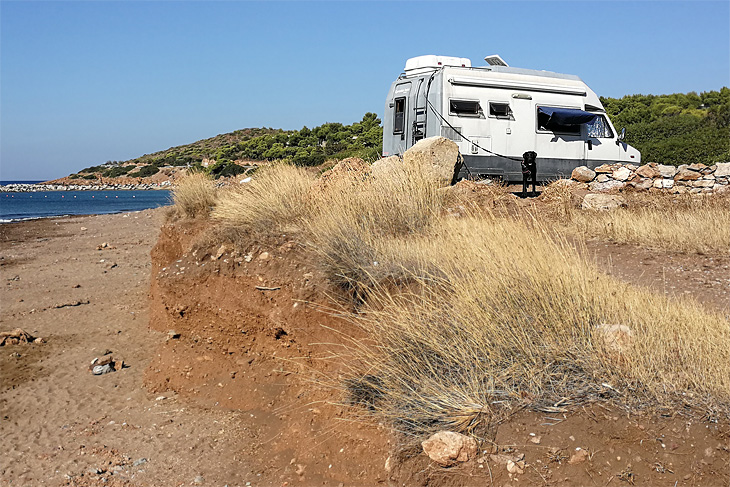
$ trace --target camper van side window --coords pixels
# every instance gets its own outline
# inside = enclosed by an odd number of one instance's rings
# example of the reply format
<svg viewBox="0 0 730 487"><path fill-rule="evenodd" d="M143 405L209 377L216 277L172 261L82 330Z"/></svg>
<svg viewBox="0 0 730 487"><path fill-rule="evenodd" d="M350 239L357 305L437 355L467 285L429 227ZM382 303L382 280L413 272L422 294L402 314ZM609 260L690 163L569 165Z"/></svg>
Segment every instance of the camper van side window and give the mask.
<svg viewBox="0 0 730 487"><path fill-rule="evenodd" d="M551 119L550 115L544 112L538 106L537 117L537 123L538 131L545 132L551 132L556 134L577 135L581 134L581 124L565 125L549 120Z"/></svg>
<svg viewBox="0 0 730 487"><path fill-rule="evenodd" d="M405 123L405 97L395 98L394 113L394 125L393 134L400 134L404 133Z"/></svg>
<svg viewBox="0 0 730 487"><path fill-rule="evenodd" d="M491 102L489 104L489 114L491 117L495 117L499 119L507 119L512 120L514 119L512 111L509 104L510 103Z"/></svg>
<svg viewBox="0 0 730 487"><path fill-rule="evenodd" d="M613 138L613 134L611 129L605 117L601 115L602 116L597 116L594 120L586 124L587 132L588 136L592 138Z"/></svg>
<svg viewBox="0 0 730 487"><path fill-rule="evenodd" d="M451 99L449 102L450 114L460 116L480 117L484 114L478 101L470 100L457 100Z"/></svg>

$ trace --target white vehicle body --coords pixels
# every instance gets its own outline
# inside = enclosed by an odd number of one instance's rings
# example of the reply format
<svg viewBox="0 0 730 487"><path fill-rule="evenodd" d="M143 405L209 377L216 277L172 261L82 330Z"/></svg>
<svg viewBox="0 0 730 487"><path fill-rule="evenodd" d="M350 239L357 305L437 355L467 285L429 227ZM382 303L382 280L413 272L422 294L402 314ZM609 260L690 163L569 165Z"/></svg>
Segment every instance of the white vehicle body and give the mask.
<svg viewBox="0 0 730 487"><path fill-rule="evenodd" d="M569 176L573 168L583 165L593 168L606 163L618 162L640 164L640 152L624 142L613 126L596 94L578 76L510 67L497 56L485 58L491 65L473 68L469 59L431 55L408 59L404 71L392 85L387 97L384 117L383 156L401 154L422 138L440 135L455 141L464 157L465 166L461 173L461 177L497 177L513 181L522 179L520 160L525 151L537 152L537 177L541 181Z"/></svg>

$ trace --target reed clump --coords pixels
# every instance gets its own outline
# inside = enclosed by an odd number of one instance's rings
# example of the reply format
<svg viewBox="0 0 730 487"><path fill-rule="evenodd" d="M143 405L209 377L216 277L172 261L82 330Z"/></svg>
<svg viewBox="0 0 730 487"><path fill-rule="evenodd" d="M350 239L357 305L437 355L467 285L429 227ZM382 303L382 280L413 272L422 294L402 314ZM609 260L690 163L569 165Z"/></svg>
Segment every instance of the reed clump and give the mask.
<svg viewBox="0 0 730 487"><path fill-rule="evenodd" d="M194 218L200 216L207 216L215 205L217 200L217 191L213 180L206 174L199 172L194 172L185 176L173 185L172 197L175 209L184 216L190 218Z"/></svg>
<svg viewBox="0 0 730 487"><path fill-rule="evenodd" d="M226 228L258 236L272 236L284 232L297 232L300 228L302 220L310 211L312 206L308 204L308 196L315 180L314 176L302 168L285 164L276 164L259 170L250 182L226 189L219 196L219 200L210 217Z"/></svg>

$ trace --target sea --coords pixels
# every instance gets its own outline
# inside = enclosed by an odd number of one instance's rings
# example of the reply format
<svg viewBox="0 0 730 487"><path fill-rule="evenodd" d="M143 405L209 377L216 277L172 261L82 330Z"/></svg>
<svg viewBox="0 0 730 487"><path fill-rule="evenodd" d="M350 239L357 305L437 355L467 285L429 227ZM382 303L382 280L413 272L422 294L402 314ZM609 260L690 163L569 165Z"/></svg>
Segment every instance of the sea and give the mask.
<svg viewBox="0 0 730 487"><path fill-rule="evenodd" d="M134 191L130 190L123 191L105 190L103 191L45 191L21 193L17 192L0 192L0 223L7 223L42 218L48 218L75 215L105 214L136 211L163 206L171 204L171 192L167 190ZM0 181L0 186L15 183L30 184L37 183L42 181Z"/></svg>

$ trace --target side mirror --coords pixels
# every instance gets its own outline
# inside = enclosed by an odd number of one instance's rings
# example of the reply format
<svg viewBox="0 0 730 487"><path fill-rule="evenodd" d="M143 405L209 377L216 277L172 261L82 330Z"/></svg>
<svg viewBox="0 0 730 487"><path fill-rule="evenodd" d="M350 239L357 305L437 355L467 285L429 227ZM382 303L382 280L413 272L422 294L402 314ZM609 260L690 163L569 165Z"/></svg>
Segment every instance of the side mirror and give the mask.
<svg viewBox="0 0 730 487"><path fill-rule="evenodd" d="M624 140L626 133L626 129L627 128L623 127L617 139L616 143L617 145Z"/></svg>

